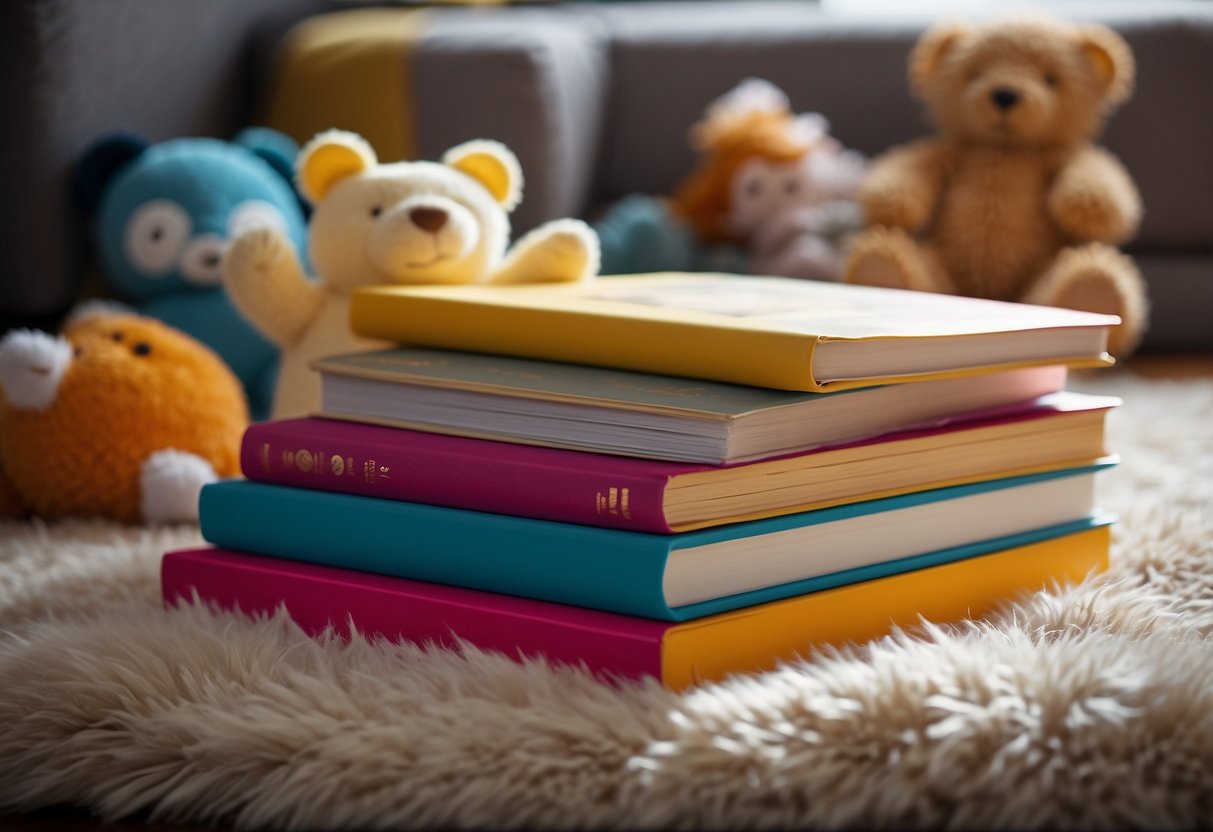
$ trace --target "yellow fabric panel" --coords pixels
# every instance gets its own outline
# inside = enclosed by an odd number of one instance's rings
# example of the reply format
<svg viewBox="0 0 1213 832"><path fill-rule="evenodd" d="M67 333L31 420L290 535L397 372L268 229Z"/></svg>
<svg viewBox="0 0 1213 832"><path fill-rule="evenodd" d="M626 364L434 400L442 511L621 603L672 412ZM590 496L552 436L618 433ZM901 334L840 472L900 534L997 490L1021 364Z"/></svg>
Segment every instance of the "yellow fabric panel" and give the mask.
<svg viewBox="0 0 1213 832"><path fill-rule="evenodd" d="M336 128L353 131L368 140L382 162L416 158L417 150L408 57L410 49L424 34L427 17L424 9L368 8L324 14L303 21L291 29L278 50L262 122L304 143L321 131Z"/></svg>

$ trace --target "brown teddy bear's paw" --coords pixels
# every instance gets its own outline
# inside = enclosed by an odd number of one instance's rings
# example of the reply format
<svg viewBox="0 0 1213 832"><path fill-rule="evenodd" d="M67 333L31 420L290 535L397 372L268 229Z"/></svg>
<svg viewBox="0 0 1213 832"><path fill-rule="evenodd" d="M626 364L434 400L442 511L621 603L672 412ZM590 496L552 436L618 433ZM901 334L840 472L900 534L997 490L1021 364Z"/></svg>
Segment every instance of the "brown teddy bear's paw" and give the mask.
<svg viewBox="0 0 1213 832"><path fill-rule="evenodd" d="M915 198L901 190L873 190L863 192L862 201L865 217L870 226L880 226L914 232L922 228L926 223L932 208L927 201Z"/></svg>
<svg viewBox="0 0 1213 832"><path fill-rule="evenodd" d="M1059 224L1070 234L1080 240L1110 243L1119 243L1131 236L1137 224L1137 215L1128 207L1121 204L1110 194L1091 188L1086 189L1072 188L1053 196L1049 209Z"/></svg>
<svg viewBox="0 0 1213 832"><path fill-rule="evenodd" d="M902 231L894 229L873 228L856 239L851 249L843 277L843 282L889 288L936 292L951 292L950 287L944 279L940 269L934 265L916 242Z"/></svg>
<svg viewBox="0 0 1213 832"><path fill-rule="evenodd" d="M1126 256L1107 246L1094 244L1080 248L1063 250L1053 267L1033 290L1023 298L1024 302L1115 315L1121 317L1121 323L1110 331L1108 351L1118 358L1124 358L1137 347L1145 330L1148 314L1148 302L1143 281L1133 262Z"/></svg>

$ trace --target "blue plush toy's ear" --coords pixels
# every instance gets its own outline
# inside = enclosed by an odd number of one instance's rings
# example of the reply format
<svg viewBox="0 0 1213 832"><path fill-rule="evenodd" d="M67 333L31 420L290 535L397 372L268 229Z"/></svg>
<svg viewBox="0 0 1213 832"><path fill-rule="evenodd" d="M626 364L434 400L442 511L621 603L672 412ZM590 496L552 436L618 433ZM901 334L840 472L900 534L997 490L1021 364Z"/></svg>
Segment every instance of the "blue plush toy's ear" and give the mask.
<svg viewBox="0 0 1213 832"><path fill-rule="evenodd" d="M271 128L251 127L243 130L234 137L234 143L241 145L263 159L293 187L295 170L295 160L299 152L299 145L287 135Z"/></svg>
<svg viewBox="0 0 1213 832"><path fill-rule="evenodd" d="M131 132L116 132L107 135L93 143L85 152L73 171L73 191L76 202L83 212L90 216L96 212L106 187L115 175L146 150L150 145L149 141L141 135Z"/></svg>

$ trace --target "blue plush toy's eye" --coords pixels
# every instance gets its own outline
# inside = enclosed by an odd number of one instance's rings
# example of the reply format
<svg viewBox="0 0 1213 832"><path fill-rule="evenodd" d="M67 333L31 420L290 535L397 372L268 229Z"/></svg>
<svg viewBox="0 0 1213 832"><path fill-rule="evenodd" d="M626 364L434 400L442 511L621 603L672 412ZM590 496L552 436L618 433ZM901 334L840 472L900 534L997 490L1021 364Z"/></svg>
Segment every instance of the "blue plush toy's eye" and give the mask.
<svg viewBox="0 0 1213 832"><path fill-rule="evenodd" d="M172 271L182 247L192 228L192 221L184 208L170 200L154 200L141 206L131 214L124 230L124 250L129 261L140 271L149 276L163 276Z"/></svg>
<svg viewBox="0 0 1213 832"><path fill-rule="evenodd" d="M181 275L187 282L201 286L218 286L222 281L222 260L228 243L216 234L199 234L192 238L185 246L179 261L179 268Z"/></svg>

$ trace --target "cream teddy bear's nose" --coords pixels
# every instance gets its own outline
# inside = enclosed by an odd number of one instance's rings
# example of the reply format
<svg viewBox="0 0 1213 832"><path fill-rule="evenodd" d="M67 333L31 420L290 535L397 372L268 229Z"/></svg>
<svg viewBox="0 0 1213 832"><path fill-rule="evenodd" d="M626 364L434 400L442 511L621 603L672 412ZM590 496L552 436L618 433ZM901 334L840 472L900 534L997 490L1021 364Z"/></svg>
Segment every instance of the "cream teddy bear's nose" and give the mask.
<svg viewBox="0 0 1213 832"><path fill-rule="evenodd" d="M53 336L43 332L19 328L7 334L0 342L0 388L11 407L24 410L45 411L53 405L66 370L72 359L72 345L61 337Z"/></svg>

